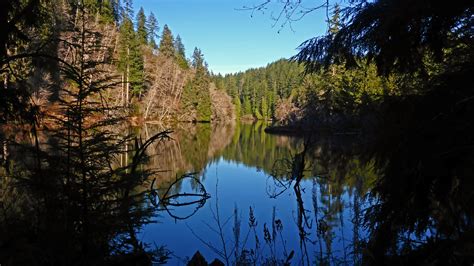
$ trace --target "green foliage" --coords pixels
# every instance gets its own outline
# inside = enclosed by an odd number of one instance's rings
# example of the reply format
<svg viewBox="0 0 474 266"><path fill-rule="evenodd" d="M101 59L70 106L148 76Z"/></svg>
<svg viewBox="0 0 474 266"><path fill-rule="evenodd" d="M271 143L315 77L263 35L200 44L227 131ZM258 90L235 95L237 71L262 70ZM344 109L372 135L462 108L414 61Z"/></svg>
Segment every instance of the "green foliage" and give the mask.
<svg viewBox="0 0 474 266"><path fill-rule="evenodd" d="M243 103L243 114L246 115L252 115L252 109L251 102L249 98L250 97L244 96Z"/></svg>
<svg viewBox="0 0 474 266"><path fill-rule="evenodd" d="M325 36L313 38L303 43L300 47L300 51L295 59L305 64L308 71L314 72L322 66L327 67L333 64L345 64L352 67L357 66L357 60L365 58L376 63L379 73L387 75L394 71L406 73L426 73L425 59L427 55L440 64L446 57L446 49L452 49L460 44L469 45L472 39L464 37L472 34L472 3L468 1L458 1L448 4L441 2L432 2L428 4L424 1L375 1L371 2L362 2L345 9L341 12L344 20L337 32L330 32Z"/></svg>
<svg viewBox="0 0 474 266"><path fill-rule="evenodd" d="M183 93L181 97L181 111L186 114L191 114L196 108L198 104L197 96L194 92L194 88L192 83L192 79L186 83L186 84L183 89Z"/></svg>
<svg viewBox="0 0 474 266"><path fill-rule="evenodd" d="M138 42L142 45L146 45L148 42L148 33L149 31L146 26L146 17L143 8L140 8L139 12L137 14L136 22L137 26L137 30L136 31Z"/></svg>
<svg viewBox="0 0 474 266"><path fill-rule="evenodd" d="M94 0L84 0L83 2L86 9L90 13L100 17L101 22L106 23L111 23L115 22L119 14L116 4L111 0L98 1Z"/></svg>
<svg viewBox="0 0 474 266"><path fill-rule="evenodd" d="M167 25L165 23L163 30L160 43L159 46L159 54L165 57L171 58L175 58L174 57L176 53L174 46L174 39L171 31Z"/></svg>
<svg viewBox="0 0 474 266"><path fill-rule="evenodd" d="M185 69L189 69L188 61L186 60L185 49L184 45L182 42L180 35L177 35L174 45L176 51L176 55L175 56L178 64L181 68Z"/></svg>
<svg viewBox="0 0 474 266"><path fill-rule="evenodd" d="M195 48L193 55L193 59L192 64L195 70L195 74L192 80L188 81L184 88L183 94L181 99L182 111L188 114L192 113L196 115L190 119L194 120L192 121L207 122L211 121L211 116L212 112L211 107L211 102L209 89L210 83L210 79L206 67L202 53L198 48Z"/></svg>
<svg viewBox="0 0 474 266"><path fill-rule="evenodd" d="M126 20L131 20L133 17L134 12L133 9L133 5L132 0L123 0L122 13L121 15L122 23Z"/></svg>
<svg viewBox="0 0 474 266"><path fill-rule="evenodd" d="M334 7L333 15L332 16L328 23L329 23L328 35L329 34L333 36L339 31L340 27L340 8L338 4L337 3Z"/></svg>
<svg viewBox="0 0 474 266"><path fill-rule="evenodd" d="M240 116L242 111L241 108L242 110L242 104L240 98L238 96L234 96L233 103L235 107L236 121L240 120Z"/></svg>
<svg viewBox="0 0 474 266"><path fill-rule="evenodd" d="M397 84L401 81L399 77L394 76L386 77L378 77L375 64L365 64L366 60L360 60L361 68L347 69L342 65L332 64L326 70L322 69L320 71L305 75L303 66L297 63L286 60L280 60L262 68L249 70L243 73L231 74L224 77L220 76L213 77L215 83L220 87L225 89L229 95L242 100L240 109L242 114L252 116L257 119L269 119L274 117L277 104L283 100L304 111L304 115L301 119L307 120L331 122L333 116L357 116L367 106L382 101L385 96L400 94Z"/></svg>
<svg viewBox="0 0 474 266"><path fill-rule="evenodd" d="M265 67L256 69L252 69L234 74L230 74L225 76L214 76L213 78L218 87L224 88L228 94L235 98L236 96L241 99L243 107L242 112L244 114L251 115L259 119L267 117L272 118L278 99L286 99L290 96L291 92L297 88L302 82L303 67L293 62L283 59L270 64ZM262 105L265 105L266 110L262 110ZM261 103L265 97L265 104Z"/></svg>
<svg viewBox="0 0 474 266"><path fill-rule="evenodd" d="M195 76L193 80L193 87L198 101L197 110L197 121L210 121L212 112L211 111L211 101L210 97L209 88L210 81L207 70L203 55L199 49L195 48L193 55L193 59L192 63L194 67L196 72Z"/></svg>
<svg viewBox="0 0 474 266"><path fill-rule="evenodd" d="M130 46L130 57L129 80L131 87L131 93L135 96L139 96L143 93L145 88L144 83L145 78L144 77L144 69L143 54L141 48L140 42L135 38Z"/></svg>
<svg viewBox="0 0 474 266"><path fill-rule="evenodd" d="M152 11L148 17L146 24L146 29L148 30L147 34L148 38L148 43L151 48L156 49L158 48L158 44L157 46L155 39L157 37L157 33L159 29L157 20L153 12Z"/></svg>
<svg viewBox="0 0 474 266"><path fill-rule="evenodd" d="M103 47L104 40L97 24L97 12L88 7L78 6L76 12L77 26L60 30L68 38L63 47L73 56L65 58L54 58L59 66L60 81L52 80L61 84L62 93L56 103L58 107L50 118L48 134L43 136L38 133L38 114L29 113L33 120L18 126L30 129L33 142L27 140L16 147L22 151L17 154L24 157L16 160L7 176L2 176L2 182L6 180L16 194L6 194L2 186L2 206L6 201L9 210L1 214L2 245L8 243L9 252L1 252L0 261L15 265L47 264L54 265L91 265L118 264L124 257L129 256L145 264L151 264L151 256L136 236L138 228L149 220L153 212L142 193L138 195L137 188L143 185L149 173L137 167L143 162L145 149L151 142L136 141L133 147L131 137L116 134L112 132L122 120L114 115L116 110L103 102L102 94L118 86L119 80L108 70L113 68L96 55L99 50L111 56L112 51ZM118 163L122 156L131 158L124 164ZM14 92L23 97L17 87ZM24 76L31 78L31 70ZM56 50L59 57L64 54ZM25 35L30 31L23 28ZM26 108L17 110L25 113ZM5 114L1 113L1 122ZM36 60L38 55L31 57Z"/></svg>
<svg viewBox="0 0 474 266"><path fill-rule="evenodd" d="M269 117L269 113L267 101L266 97L265 95L262 99L261 104L261 108L260 108L263 120L264 119L270 118Z"/></svg>
<svg viewBox="0 0 474 266"><path fill-rule="evenodd" d="M137 96L142 94L144 90L144 69L143 54L141 46L143 40L140 40L138 33L135 32L131 18L126 15L133 11L123 13L124 17L122 18L122 22L119 29L119 50L118 67L125 77L125 81L130 84L132 96L133 95Z"/></svg>

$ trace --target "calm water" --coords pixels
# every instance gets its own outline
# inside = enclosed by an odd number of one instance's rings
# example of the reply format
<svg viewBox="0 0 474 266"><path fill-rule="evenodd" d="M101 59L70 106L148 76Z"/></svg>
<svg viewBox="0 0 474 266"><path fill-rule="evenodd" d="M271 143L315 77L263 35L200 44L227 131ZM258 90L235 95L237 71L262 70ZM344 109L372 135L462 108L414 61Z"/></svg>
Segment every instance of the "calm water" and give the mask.
<svg viewBox="0 0 474 266"><path fill-rule="evenodd" d="M216 258L231 263L247 261L259 264L290 261L292 265L304 265L325 262L333 264L355 264L360 258L359 246L366 234L361 225L363 209L369 204L364 198L378 174L371 162L362 164L352 148L355 144L351 139L313 139L306 151L304 177L299 185L293 180L295 160L304 148L304 140L300 138L270 135L263 132L265 124L244 124L221 126L205 124L179 126L172 135L173 140L155 145L149 151L152 157L147 167L158 171L154 176L154 188L158 189L158 197L178 195L172 202L182 204L199 201L199 196L179 196L185 193L200 194L208 193L210 198L185 206L168 206L154 217L155 222L147 225L141 230L141 239L152 246L164 246L173 253L168 264L183 265L197 250L210 262ZM148 125L140 132L149 136L162 128ZM196 180L187 177L172 185L173 181L185 173L195 173ZM171 184L171 190L166 193Z"/></svg>

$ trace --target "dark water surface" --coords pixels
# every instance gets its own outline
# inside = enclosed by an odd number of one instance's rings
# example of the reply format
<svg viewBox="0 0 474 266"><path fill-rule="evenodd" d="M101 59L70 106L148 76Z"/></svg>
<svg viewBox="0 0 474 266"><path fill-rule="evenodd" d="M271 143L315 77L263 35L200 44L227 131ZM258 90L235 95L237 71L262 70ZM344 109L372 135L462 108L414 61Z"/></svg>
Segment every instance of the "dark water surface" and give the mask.
<svg viewBox="0 0 474 266"><path fill-rule="evenodd" d="M315 137L305 143L303 138L269 135L264 132L265 124L212 125L208 124L179 125L171 136L172 140L152 146L149 153L153 155L147 167L159 170L154 176L154 188L158 188L158 196L179 195L172 201L179 204L197 202L186 206L167 206L154 217L155 222L143 227L139 237L152 246L165 245L172 253L169 265L183 265L197 250L210 262L216 257L225 263L248 262L258 264L281 264L287 261L294 265L303 265L327 262L331 264L357 264L360 259L360 242L365 239L367 233L362 226L362 212L370 203L364 199L378 175L373 163L361 163L358 154L352 151L356 143L348 137L331 138ZM303 179L295 187L295 162L305 149ZM150 135L162 129L157 126L148 125L140 133ZM185 178L173 184L176 179L186 173L194 173L197 179ZM184 193L193 194L209 194L210 198L200 201L198 196L183 196Z"/></svg>

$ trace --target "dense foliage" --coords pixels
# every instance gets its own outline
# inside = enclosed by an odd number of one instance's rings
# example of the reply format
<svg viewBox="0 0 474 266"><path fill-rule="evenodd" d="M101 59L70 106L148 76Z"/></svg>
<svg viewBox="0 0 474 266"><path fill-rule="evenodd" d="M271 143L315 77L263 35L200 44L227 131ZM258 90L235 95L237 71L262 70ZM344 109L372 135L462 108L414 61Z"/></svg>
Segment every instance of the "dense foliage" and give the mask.
<svg viewBox="0 0 474 266"><path fill-rule="evenodd" d="M396 77L396 85L401 93L384 97L379 105L373 110L381 116L371 127L380 141L380 149L375 149L379 164L386 166L385 175L377 181L377 185L372 193L378 203L366 212L366 223L370 229L370 238L367 248L370 255L364 257L365 264L472 264L472 240L474 212L470 204L472 187L473 129L472 125L473 107L472 79L474 72L473 4L469 1L458 1L450 3L427 1L380 1L356 1L349 7L342 10L343 20L339 31L303 43L300 52L295 58L305 64L307 71L311 72L331 69L334 64L342 64L348 67L365 67L373 62L383 77ZM413 236L423 239L414 240Z"/></svg>
<svg viewBox="0 0 474 266"><path fill-rule="evenodd" d="M274 117L279 102L288 98L301 86L303 79L303 67L297 64L284 59L282 59L264 67L256 69L252 69L234 74L223 75L214 75L214 81L219 88L224 88L233 99L236 106L236 112L239 117L243 116L260 119L270 119Z"/></svg>

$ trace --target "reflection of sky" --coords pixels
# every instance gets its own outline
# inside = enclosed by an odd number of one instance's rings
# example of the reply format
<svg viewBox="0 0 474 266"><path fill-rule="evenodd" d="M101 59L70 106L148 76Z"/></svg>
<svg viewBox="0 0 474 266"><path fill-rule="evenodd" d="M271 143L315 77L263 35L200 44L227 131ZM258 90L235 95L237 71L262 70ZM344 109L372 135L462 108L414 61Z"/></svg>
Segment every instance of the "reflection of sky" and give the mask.
<svg viewBox="0 0 474 266"><path fill-rule="evenodd" d="M146 226L142 233L143 242L167 246L175 255L184 259L186 256L191 257L198 249L209 262L218 256L205 246L191 233L190 228L202 238L220 249L221 245L220 238L205 223L217 230L217 226L212 217L211 206L214 212L217 198L222 223L233 214L234 206L238 207L241 220L241 241L243 241L248 230L249 207L252 206L258 223L257 231L261 246L266 245L263 236L263 224L266 223L271 233L272 213L273 207L276 207L276 219L280 219L283 224L283 236L288 251L295 250L294 263L300 259L299 242L297 223L297 204L293 187L275 199L271 199L266 192L267 176L263 171L259 171L255 168L219 159L209 164L204 173L203 183L211 197L202 209L189 219L182 221L176 221L163 212L157 223ZM344 206L342 221L344 225L343 231L339 226L341 221L338 213L334 214L335 219L333 231L336 237L332 240L332 247L335 257L343 257L343 245L347 250L348 255L351 251L353 225L351 221L353 213L352 208L347 208L353 201L346 192L343 196ZM316 225L314 218L312 195L313 184L312 180L304 180L301 185L303 202L313 225L309 231L311 240L316 240ZM233 246L233 218L224 228L229 251ZM315 245L307 242L310 259L315 260L313 253L319 251L319 242L315 241ZM279 258L283 258L282 243L278 235L277 254ZM189 182L183 184L181 192L192 192ZM247 245L248 249L253 248L255 243L251 234ZM318 204L322 208L319 188L317 184ZM266 246L264 254L269 255L269 250ZM177 264L178 260L174 259L169 263ZM321 219L322 210L318 215ZM322 241L323 251L326 250ZM342 233L344 237L344 242L341 237ZM216 182L217 184L217 197L216 194ZM189 212L188 209L181 212Z"/></svg>
<svg viewBox="0 0 474 266"><path fill-rule="evenodd" d="M135 0L133 5L136 13L142 6L147 16L152 11L157 18L161 30L164 24L168 24L175 37L178 33L183 41L188 57L192 54L194 47L199 47L202 51L210 69L216 73L228 73L245 70L252 67L259 67L281 58L287 58L294 55L298 46L307 39L323 34L326 29L324 9L313 13L299 21L293 23L293 30L287 25L278 33L280 24L273 26L274 22L271 18L272 14L276 15L282 8L279 4L270 5L270 9L264 14L258 12L251 18L251 12L235 10L247 5L248 7L265 1L260 0L145 0ZM303 0L303 3L310 7L321 3L308 0Z"/></svg>

